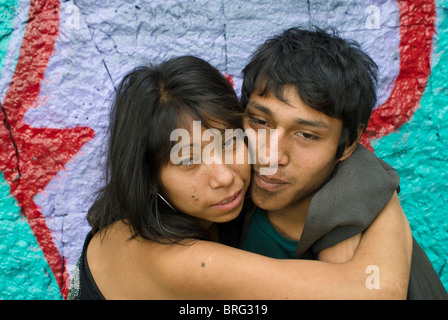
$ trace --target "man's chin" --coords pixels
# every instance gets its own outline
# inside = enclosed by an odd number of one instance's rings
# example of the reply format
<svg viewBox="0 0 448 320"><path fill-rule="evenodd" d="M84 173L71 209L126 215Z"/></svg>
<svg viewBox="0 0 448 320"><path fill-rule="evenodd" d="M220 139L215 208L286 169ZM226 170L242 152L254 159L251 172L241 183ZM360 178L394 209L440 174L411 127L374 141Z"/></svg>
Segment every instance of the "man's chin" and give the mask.
<svg viewBox="0 0 448 320"><path fill-rule="evenodd" d="M274 192L263 189L258 186L254 184L251 188L251 198L253 203L258 207L266 211L276 211L285 208L285 204L290 203L284 198L284 194L278 191Z"/></svg>

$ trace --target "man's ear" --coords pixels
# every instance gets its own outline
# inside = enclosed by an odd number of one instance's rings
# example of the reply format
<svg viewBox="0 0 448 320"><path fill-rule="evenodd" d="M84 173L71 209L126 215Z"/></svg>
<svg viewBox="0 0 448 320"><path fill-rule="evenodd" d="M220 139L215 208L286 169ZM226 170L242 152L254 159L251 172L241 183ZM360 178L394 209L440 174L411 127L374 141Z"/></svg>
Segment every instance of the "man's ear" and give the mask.
<svg viewBox="0 0 448 320"><path fill-rule="evenodd" d="M337 160L338 162L346 160L349 156L350 157L355 150L363 134L365 129L365 125L360 125L358 128L357 133L357 137L352 144L346 146L346 147L341 157Z"/></svg>

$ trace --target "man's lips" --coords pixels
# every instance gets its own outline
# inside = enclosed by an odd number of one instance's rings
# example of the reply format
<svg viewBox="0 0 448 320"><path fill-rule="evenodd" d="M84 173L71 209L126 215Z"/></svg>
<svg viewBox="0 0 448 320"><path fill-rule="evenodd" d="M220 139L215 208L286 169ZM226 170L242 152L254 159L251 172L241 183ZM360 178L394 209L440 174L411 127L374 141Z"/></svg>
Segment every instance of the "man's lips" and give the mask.
<svg viewBox="0 0 448 320"><path fill-rule="evenodd" d="M286 181L282 179L278 178L274 176L270 176L260 175L258 171L254 171L254 179L256 183L259 187L268 191L277 191L281 189L286 187L289 183Z"/></svg>

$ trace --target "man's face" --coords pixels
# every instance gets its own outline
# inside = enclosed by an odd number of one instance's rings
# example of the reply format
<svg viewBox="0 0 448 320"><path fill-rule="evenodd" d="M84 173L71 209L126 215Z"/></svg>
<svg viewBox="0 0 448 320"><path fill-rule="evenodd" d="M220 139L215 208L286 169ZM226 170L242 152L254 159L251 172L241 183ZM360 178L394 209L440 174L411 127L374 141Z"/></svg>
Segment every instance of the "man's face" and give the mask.
<svg viewBox="0 0 448 320"><path fill-rule="evenodd" d="M312 197L327 180L337 164L336 151L342 128L342 121L328 116L308 106L301 100L293 87L285 86L284 97L288 103L283 102L272 94L266 97L261 97L255 93L251 95L245 111L243 125L245 130L252 129L256 131L262 129L276 129L278 134L278 168L276 173L272 175L260 175L260 168L274 164L262 164L257 155L256 162L253 166L254 176L251 188L251 195L255 204L266 211L276 211L300 206L304 204L308 204ZM269 142L266 147L270 153ZM267 141L270 141L268 133Z"/></svg>

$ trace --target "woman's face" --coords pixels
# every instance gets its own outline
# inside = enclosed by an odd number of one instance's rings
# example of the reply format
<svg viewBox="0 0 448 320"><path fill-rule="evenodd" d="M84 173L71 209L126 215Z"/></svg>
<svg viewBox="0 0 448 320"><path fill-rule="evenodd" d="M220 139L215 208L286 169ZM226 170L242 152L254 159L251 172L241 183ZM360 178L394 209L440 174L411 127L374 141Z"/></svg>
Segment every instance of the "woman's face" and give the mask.
<svg viewBox="0 0 448 320"><path fill-rule="evenodd" d="M162 168L159 177L162 187L163 195L167 201L179 211L197 218L202 222L212 222L221 223L230 221L237 217L242 209L245 194L250 184L251 170L246 146L233 129L228 130L208 129L201 125L199 121L195 121L189 130L181 129L171 135L172 141L177 141L171 151L171 158L167 165Z"/></svg>

